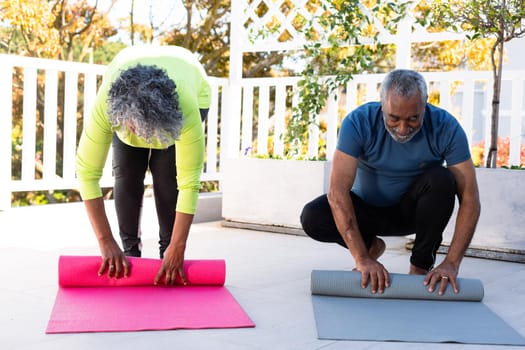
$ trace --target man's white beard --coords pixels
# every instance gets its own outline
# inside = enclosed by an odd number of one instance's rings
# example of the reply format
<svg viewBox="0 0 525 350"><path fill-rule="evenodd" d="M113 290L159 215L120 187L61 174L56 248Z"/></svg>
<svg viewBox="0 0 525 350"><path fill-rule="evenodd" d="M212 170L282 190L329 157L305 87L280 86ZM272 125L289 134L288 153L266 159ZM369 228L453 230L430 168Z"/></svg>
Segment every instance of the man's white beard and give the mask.
<svg viewBox="0 0 525 350"><path fill-rule="evenodd" d="M421 123L418 128L412 129L414 128L410 128L408 134L404 136L400 136L397 132L396 128L390 128L387 126L385 118L383 118L384 120L385 129L387 130L390 135L396 142L401 143L406 143L410 141L421 129L423 124L423 120Z"/></svg>

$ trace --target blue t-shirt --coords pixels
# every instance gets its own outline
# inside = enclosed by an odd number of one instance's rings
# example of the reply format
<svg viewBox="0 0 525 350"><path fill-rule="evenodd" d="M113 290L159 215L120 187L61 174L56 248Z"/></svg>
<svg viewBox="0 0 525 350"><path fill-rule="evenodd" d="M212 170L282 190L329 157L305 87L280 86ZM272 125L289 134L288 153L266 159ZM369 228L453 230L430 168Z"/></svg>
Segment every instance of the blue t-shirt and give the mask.
<svg viewBox="0 0 525 350"><path fill-rule="evenodd" d="M380 102L372 102L363 105L348 114L342 123L338 140L337 149L358 159L358 168L352 191L369 204L382 207L393 205L399 202L401 198L415 178L429 168L440 166L457 164L467 160L471 157L467 139L464 131L456 119L450 114L444 110L429 104L426 105L422 128L409 142L405 143L396 142L385 128L381 106Z"/></svg>

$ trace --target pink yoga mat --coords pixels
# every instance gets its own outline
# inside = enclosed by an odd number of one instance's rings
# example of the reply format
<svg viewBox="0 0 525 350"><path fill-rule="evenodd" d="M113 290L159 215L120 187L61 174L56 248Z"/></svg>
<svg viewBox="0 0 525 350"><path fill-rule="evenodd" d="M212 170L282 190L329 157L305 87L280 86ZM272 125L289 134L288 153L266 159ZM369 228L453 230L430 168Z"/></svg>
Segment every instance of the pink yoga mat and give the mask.
<svg viewBox="0 0 525 350"><path fill-rule="evenodd" d="M64 287L108 287L113 286L117 287L130 286L153 286L154 278L161 265L161 259L138 258L128 257L128 261L131 266L131 272L129 277L125 278L109 278L105 275L99 277L97 273L101 263L101 256L61 256L59 259L59 286ZM225 260L186 260L183 266L188 285L209 285L222 286L225 282Z"/></svg>
<svg viewBox="0 0 525 350"><path fill-rule="evenodd" d="M105 332L180 329L225 328L254 327L254 324L230 293L224 286L225 278L225 262L221 260L186 260L184 265L188 286L153 286L153 280L162 262L157 259L129 258L131 265L131 273L129 277L116 279L96 275L102 258L94 256L61 256L59 260L59 289L46 331L51 333Z"/></svg>

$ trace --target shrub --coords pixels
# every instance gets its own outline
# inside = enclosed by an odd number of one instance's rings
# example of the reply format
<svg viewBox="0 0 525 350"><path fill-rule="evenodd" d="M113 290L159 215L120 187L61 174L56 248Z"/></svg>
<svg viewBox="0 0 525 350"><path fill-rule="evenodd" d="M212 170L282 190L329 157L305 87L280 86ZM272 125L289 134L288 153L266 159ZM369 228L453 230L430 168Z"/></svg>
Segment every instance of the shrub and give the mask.
<svg viewBox="0 0 525 350"><path fill-rule="evenodd" d="M520 150L520 165L513 165L509 164L510 144L510 137L499 137L497 147L497 167L503 167L520 168L525 165L525 145L521 143ZM485 141L482 141L472 147L471 152L474 165L479 167L485 164Z"/></svg>

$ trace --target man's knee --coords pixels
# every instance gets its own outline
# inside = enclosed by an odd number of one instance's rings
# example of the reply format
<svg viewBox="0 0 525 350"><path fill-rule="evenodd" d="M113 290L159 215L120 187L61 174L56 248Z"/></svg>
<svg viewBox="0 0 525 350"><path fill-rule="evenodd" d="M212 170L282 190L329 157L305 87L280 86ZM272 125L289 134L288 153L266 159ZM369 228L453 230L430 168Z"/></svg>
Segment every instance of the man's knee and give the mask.
<svg viewBox="0 0 525 350"><path fill-rule="evenodd" d="M313 239L322 242L337 243L342 246L346 247L342 238L338 231L333 218L331 209L326 195L321 195L304 206L300 216L301 224L305 233Z"/></svg>
<svg viewBox="0 0 525 350"><path fill-rule="evenodd" d="M327 231L331 231L333 225L335 230L335 224L333 224L333 219L330 207L326 195L322 195L307 203L307 204L303 207L300 217L301 224L306 234L312 238L319 241L332 241L326 237Z"/></svg>
<svg viewBox="0 0 525 350"><path fill-rule="evenodd" d="M300 215L300 221L303 229L307 235L315 239L316 239L316 232L319 232L316 228L317 223L316 216L317 218L315 207L313 201L308 203L304 206Z"/></svg>
<svg viewBox="0 0 525 350"><path fill-rule="evenodd" d="M439 193L446 194L453 197L456 192L456 184L455 179L453 175L449 169L442 167L437 167L429 170L426 174L428 183L434 191Z"/></svg>

